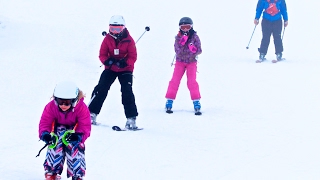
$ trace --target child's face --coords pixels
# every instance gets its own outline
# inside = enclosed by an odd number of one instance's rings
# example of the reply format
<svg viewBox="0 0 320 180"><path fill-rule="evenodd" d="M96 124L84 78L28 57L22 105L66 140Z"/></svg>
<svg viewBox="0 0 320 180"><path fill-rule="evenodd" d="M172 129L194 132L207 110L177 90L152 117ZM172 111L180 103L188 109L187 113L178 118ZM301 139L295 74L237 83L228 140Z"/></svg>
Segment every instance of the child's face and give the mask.
<svg viewBox="0 0 320 180"><path fill-rule="evenodd" d="M63 105L59 105L60 109L65 112L66 111L71 107L71 104L68 105L68 106L64 104Z"/></svg>

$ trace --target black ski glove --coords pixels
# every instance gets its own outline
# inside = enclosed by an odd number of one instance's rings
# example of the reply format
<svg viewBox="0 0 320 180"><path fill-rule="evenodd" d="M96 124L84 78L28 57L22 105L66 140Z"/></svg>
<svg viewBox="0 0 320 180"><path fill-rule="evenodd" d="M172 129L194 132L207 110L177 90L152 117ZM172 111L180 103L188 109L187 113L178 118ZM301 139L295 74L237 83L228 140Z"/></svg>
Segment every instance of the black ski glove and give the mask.
<svg viewBox="0 0 320 180"><path fill-rule="evenodd" d="M82 140L82 134L80 133L71 133L66 137L66 141L74 145L78 143Z"/></svg>
<svg viewBox="0 0 320 180"><path fill-rule="evenodd" d="M113 64L116 60L116 59L110 57L109 59L108 57L108 59L104 61L104 65L109 66Z"/></svg>
<svg viewBox="0 0 320 180"><path fill-rule="evenodd" d="M41 140L45 142L47 144L53 144L54 143L54 139L48 132L44 132L41 137Z"/></svg>
<svg viewBox="0 0 320 180"><path fill-rule="evenodd" d="M123 68L127 67L127 62L126 64L127 58L123 58L119 60L116 64L119 68Z"/></svg>

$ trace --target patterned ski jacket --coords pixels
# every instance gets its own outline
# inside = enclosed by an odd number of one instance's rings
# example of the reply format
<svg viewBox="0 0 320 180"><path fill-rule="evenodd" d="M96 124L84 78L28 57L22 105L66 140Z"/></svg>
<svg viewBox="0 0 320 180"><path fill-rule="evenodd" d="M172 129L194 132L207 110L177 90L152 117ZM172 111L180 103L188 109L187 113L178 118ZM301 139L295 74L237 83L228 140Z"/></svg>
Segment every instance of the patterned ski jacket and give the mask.
<svg viewBox="0 0 320 180"><path fill-rule="evenodd" d="M72 110L64 112L60 111L58 106L55 102L54 100L50 101L45 107L40 120L39 127L39 138L41 138L42 133L46 131L50 133L52 129L52 123L64 125L68 127L72 127L76 125L78 122L78 125L75 130L75 132L84 134L82 136L82 143L84 143L86 139L90 136L91 128L91 124L90 113L88 108L84 102L84 98L81 98L77 104Z"/></svg>
<svg viewBox="0 0 320 180"><path fill-rule="evenodd" d="M110 67L105 65L105 69L109 69L113 71L118 72L128 71L133 72L134 68L134 63L136 62L137 58L137 52L134 40L133 39L127 29L124 29L124 34L122 39L118 42L109 34L107 34L102 43L100 49L99 59L104 65L104 63L107 59L111 57L116 59L119 60L123 58L127 58L126 62L128 66L124 68L120 68L114 64Z"/></svg>
<svg viewBox="0 0 320 180"><path fill-rule="evenodd" d="M202 53L201 44L199 37L195 31L192 32L194 32L184 45L182 45L179 43L182 37L182 34L179 32L177 36L175 38L174 48L176 53L176 61L187 63L189 63L197 61L197 56ZM191 52L188 46L191 42L197 49L195 53Z"/></svg>
<svg viewBox="0 0 320 180"><path fill-rule="evenodd" d="M288 21L288 17L286 4L285 0L270 0L270 3L276 3L276 6L279 11L278 13L273 16L272 15L267 13L266 10L269 6L269 4L268 0L259 0L257 4L256 11L255 19L260 19L263 10L263 18L268 20L271 21L275 21L281 19L281 14L282 16L284 21Z"/></svg>

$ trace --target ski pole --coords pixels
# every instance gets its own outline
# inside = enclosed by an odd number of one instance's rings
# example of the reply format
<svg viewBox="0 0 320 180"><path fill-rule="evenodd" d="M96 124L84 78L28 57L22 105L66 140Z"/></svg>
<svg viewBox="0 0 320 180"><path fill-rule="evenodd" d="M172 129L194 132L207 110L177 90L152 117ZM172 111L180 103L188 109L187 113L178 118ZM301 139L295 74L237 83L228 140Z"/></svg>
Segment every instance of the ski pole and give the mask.
<svg viewBox="0 0 320 180"><path fill-rule="evenodd" d="M146 25L145 30L143 33L138 39L135 43L136 45L138 42L145 33L146 32L150 30L150 28L151 27L147 26Z"/></svg>
<svg viewBox="0 0 320 180"><path fill-rule="evenodd" d="M53 138L54 136L54 142L50 143L46 143L44 147L40 149L40 150L37 156L36 157L40 156L41 151L48 146L50 150L51 148L52 150L55 146L56 147L58 141L58 137L54 132L54 128L55 124L53 121L52 126L52 130L50 134Z"/></svg>
<svg viewBox="0 0 320 180"><path fill-rule="evenodd" d="M282 41L283 41L285 30L286 29L285 26L282 34Z"/></svg>
<svg viewBox="0 0 320 180"><path fill-rule="evenodd" d="M136 45L138 42L145 33L145 32L150 31L150 27L148 25L147 27L146 25L145 30L143 33L138 39L135 43ZM103 36L106 36L107 34L106 30L105 32L104 30L102 33Z"/></svg>
<svg viewBox="0 0 320 180"><path fill-rule="evenodd" d="M257 25L255 25L255 26L250 39L247 47L245 48L248 49L249 49L249 46L254 33Z"/></svg>
<svg viewBox="0 0 320 180"><path fill-rule="evenodd" d="M49 145L50 144L44 144L46 145L42 148L40 150L37 156L36 157L40 156L41 151Z"/></svg>
<svg viewBox="0 0 320 180"><path fill-rule="evenodd" d="M171 66L172 66L176 57L176 53L172 61Z"/></svg>

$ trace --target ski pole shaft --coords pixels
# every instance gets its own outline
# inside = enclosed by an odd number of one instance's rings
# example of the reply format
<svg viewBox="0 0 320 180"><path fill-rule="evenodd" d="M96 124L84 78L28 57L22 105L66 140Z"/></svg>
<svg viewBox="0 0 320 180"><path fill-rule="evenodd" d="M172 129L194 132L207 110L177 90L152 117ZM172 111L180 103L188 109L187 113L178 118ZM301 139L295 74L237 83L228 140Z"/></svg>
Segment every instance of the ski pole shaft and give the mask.
<svg viewBox="0 0 320 180"><path fill-rule="evenodd" d="M255 25L255 26L250 39L247 47L245 48L248 49L249 49L249 46L254 33L257 25Z"/></svg>
<svg viewBox="0 0 320 180"><path fill-rule="evenodd" d="M136 45L138 42L145 33L151 29L149 28L151 27L147 26L146 25L145 30L143 33L138 39L135 43Z"/></svg>
<svg viewBox="0 0 320 180"><path fill-rule="evenodd" d="M285 26L282 34L282 38L281 38L283 42L283 40L286 27L285 29Z"/></svg>
<svg viewBox="0 0 320 180"><path fill-rule="evenodd" d="M176 55L175 55L172 61L171 66L172 66L176 57Z"/></svg>
<svg viewBox="0 0 320 180"><path fill-rule="evenodd" d="M36 157L40 156L41 151L49 145L50 144L44 144L46 145L42 148L40 150L37 156Z"/></svg>

